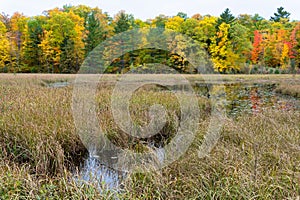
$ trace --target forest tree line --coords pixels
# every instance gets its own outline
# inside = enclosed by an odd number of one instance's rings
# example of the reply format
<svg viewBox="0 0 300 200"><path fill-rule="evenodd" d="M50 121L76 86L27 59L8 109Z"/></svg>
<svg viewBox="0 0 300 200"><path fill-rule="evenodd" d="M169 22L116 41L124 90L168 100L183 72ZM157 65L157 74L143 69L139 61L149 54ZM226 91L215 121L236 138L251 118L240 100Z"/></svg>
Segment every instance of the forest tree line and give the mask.
<svg viewBox="0 0 300 200"><path fill-rule="evenodd" d="M84 5L74 6L67 5L62 8L57 8L43 12L43 15L28 17L18 12L10 16L4 13L0 14L0 72L28 73L32 72L47 73L76 73L84 60L94 48L107 39L122 32L136 28L146 29L158 27L166 30L170 29L192 38L202 48L207 51L213 63L213 70L222 73L293 73L299 71L300 63L300 22L289 20L290 13L280 6L270 19L265 19L257 14L253 15L243 14L234 17L228 8L219 16L215 16L196 14L190 17L181 12L174 16L159 15L154 18L144 21L136 18L122 10L113 17L98 8L92 8ZM173 53L160 50L146 49L141 49L115 59L108 68L110 73L121 72L132 68L147 67L147 63L158 62L169 66L183 73L190 73L194 72L184 58ZM188 48L185 46L178 46L178 48Z"/></svg>

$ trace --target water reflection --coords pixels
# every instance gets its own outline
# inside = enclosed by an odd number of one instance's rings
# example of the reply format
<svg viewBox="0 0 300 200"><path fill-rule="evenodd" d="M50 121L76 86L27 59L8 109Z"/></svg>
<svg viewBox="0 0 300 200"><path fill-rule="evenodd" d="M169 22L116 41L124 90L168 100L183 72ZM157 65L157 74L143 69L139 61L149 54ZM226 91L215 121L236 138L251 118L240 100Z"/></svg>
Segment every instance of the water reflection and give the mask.
<svg viewBox="0 0 300 200"><path fill-rule="evenodd" d="M257 113L261 112L264 108L269 107L285 110L299 109L299 100L291 97L281 96L275 93L275 90L277 86L276 84L264 83L243 84L241 83L231 83L229 84L225 84L221 87L225 87L225 92L226 98L225 105L227 112L228 116L236 116L247 113ZM195 84L194 88L198 95L206 97L210 99L212 90L213 91L222 86L221 85L215 84Z"/></svg>
<svg viewBox="0 0 300 200"><path fill-rule="evenodd" d="M69 85L70 85L70 83L65 81L63 82L57 82L49 83L48 82L47 87L52 88L60 88L65 87Z"/></svg>

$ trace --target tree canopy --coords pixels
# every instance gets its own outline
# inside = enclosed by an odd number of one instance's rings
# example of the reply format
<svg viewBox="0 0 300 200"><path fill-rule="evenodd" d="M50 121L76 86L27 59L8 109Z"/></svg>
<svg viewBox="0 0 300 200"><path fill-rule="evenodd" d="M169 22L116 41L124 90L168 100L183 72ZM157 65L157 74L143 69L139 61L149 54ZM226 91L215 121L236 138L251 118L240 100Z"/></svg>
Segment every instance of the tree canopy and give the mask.
<svg viewBox="0 0 300 200"><path fill-rule="evenodd" d="M179 12L173 16L168 16L161 14L151 19L145 20L137 19L131 14L121 11L112 17L98 8L93 8L83 5L75 6L67 5L62 8L56 8L46 11L42 15L29 17L17 12L10 16L3 13L0 16L0 72L32 72L55 73L76 73L84 60L94 48L107 39L120 33L138 28L140 32L146 33L148 37L142 38L141 44L154 43L158 41L165 42L165 35L170 29L193 39L194 43L183 44L178 38L174 38L173 45L179 53L193 50L195 44L205 50L213 62L212 70L223 73L248 73L260 68L269 73L268 69L276 69L287 72L299 70L300 64L300 21L289 21L290 13L280 6L268 21L258 14L253 15L245 14L234 16L228 7L219 16L203 15L197 13L190 17L185 12ZM158 62L169 66L183 73L190 73L197 72L197 66L192 67L190 63L181 55L163 50L147 49L139 49L122 55L111 62L108 67L110 73L125 72L133 68L145 67L152 62ZM201 52L195 54L200 56ZM159 69L148 69L155 71ZM160 28L159 31L153 28ZM104 52L114 55L110 52Z"/></svg>

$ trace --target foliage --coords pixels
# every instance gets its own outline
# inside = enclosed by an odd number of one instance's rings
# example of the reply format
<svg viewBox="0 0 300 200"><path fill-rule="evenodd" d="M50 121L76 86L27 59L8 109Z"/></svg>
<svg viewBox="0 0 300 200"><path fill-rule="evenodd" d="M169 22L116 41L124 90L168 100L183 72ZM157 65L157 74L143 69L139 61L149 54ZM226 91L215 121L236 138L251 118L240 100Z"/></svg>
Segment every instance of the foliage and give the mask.
<svg viewBox="0 0 300 200"><path fill-rule="evenodd" d="M258 30L257 30L255 31L254 32L254 37L253 48L251 54L251 60L254 64L258 64L257 63L259 60L262 49L261 44L262 46L262 36Z"/></svg>
<svg viewBox="0 0 300 200"><path fill-rule="evenodd" d="M214 69L219 72L226 73L232 72L241 70L238 61L238 55L234 53L232 44L230 40L229 39L229 33L230 25L225 23L223 23L219 26L219 30L214 38L213 37L212 43L210 46L210 52L212 56L212 60L214 64Z"/></svg>
<svg viewBox="0 0 300 200"><path fill-rule="evenodd" d="M300 27L299 22L289 22L290 13L281 6L270 20L266 20L258 14L251 15L247 14L241 14L235 17L227 7L219 17L196 14L190 17L185 13L179 12L174 16L166 16L162 14L145 21L136 18L122 10L112 18L107 13L103 13L101 9L82 5L74 6L66 5L61 8L56 8L46 11L40 16L27 17L17 12L10 17L4 13L0 15L1 27L0 46L0 67L2 72L36 72L59 73L75 73L89 53L105 40L122 32L138 28L141 33L147 30L150 35L142 39L142 44L149 44L158 39L164 43L164 35L169 29L185 35L194 40L193 44L186 44L186 48L176 41L181 52L190 50L195 43L208 52L214 62L215 70L228 73L238 73L243 66L251 64L259 65L263 68L279 68L283 70L297 72L300 66ZM110 73L122 72L123 68L138 67L155 60L174 68L187 70L189 63L178 55L161 51L140 50L114 59L110 67ZM154 33L152 28L162 28L158 33ZM196 53L199 57L203 56L200 52Z"/></svg>
<svg viewBox="0 0 300 200"><path fill-rule="evenodd" d="M5 72L6 70L5 68L6 66L9 62L9 42L7 38L6 39L7 30L4 24L0 21L0 72Z"/></svg>

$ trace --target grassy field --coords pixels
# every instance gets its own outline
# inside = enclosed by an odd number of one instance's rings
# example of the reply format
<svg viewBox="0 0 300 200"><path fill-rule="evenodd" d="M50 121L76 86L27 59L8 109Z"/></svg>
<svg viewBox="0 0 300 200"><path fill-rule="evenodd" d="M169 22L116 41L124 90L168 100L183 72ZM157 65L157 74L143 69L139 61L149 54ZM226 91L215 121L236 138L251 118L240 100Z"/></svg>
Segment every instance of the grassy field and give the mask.
<svg viewBox="0 0 300 200"><path fill-rule="evenodd" d="M300 195L300 109L292 109L288 110L269 107L258 113L244 114L236 118L226 117L224 126L221 131L221 137L209 156L200 159L197 153L198 147L202 142L210 120L211 105L209 99L197 96L201 114L195 140L185 154L175 162L159 171L154 172L129 174L123 181L123 187L117 191L110 190L103 185L102 189L95 183L78 184L73 178L88 155L88 151L81 141L76 131L72 114L72 98L74 75L8 74L0 74L0 199L156 199L297 199ZM168 108L168 114L167 123L162 132L163 137L153 139L155 143L159 140L167 141L174 133L176 126L174 119L178 114L178 103L174 94L151 88L143 88L136 93L132 100L131 110L135 111L132 115L135 122L139 124L148 123L147 110L152 104L159 103ZM111 140L117 145L139 151L143 147L140 140L132 140L120 130L113 120L110 108L110 97L113 86L108 82L113 78L118 78L118 75L105 75L103 84L98 87L97 97L99 117L99 122ZM214 83L220 82L233 83L248 83L265 82L277 84L276 92L294 97L299 99L300 89L300 75L206 75L206 81ZM204 82L203 78L198 75L185 75L192 82ZM72 83L64 87L49 87L49 83L66 82ZM154 75L163 77L168 75Z"/></svg>

